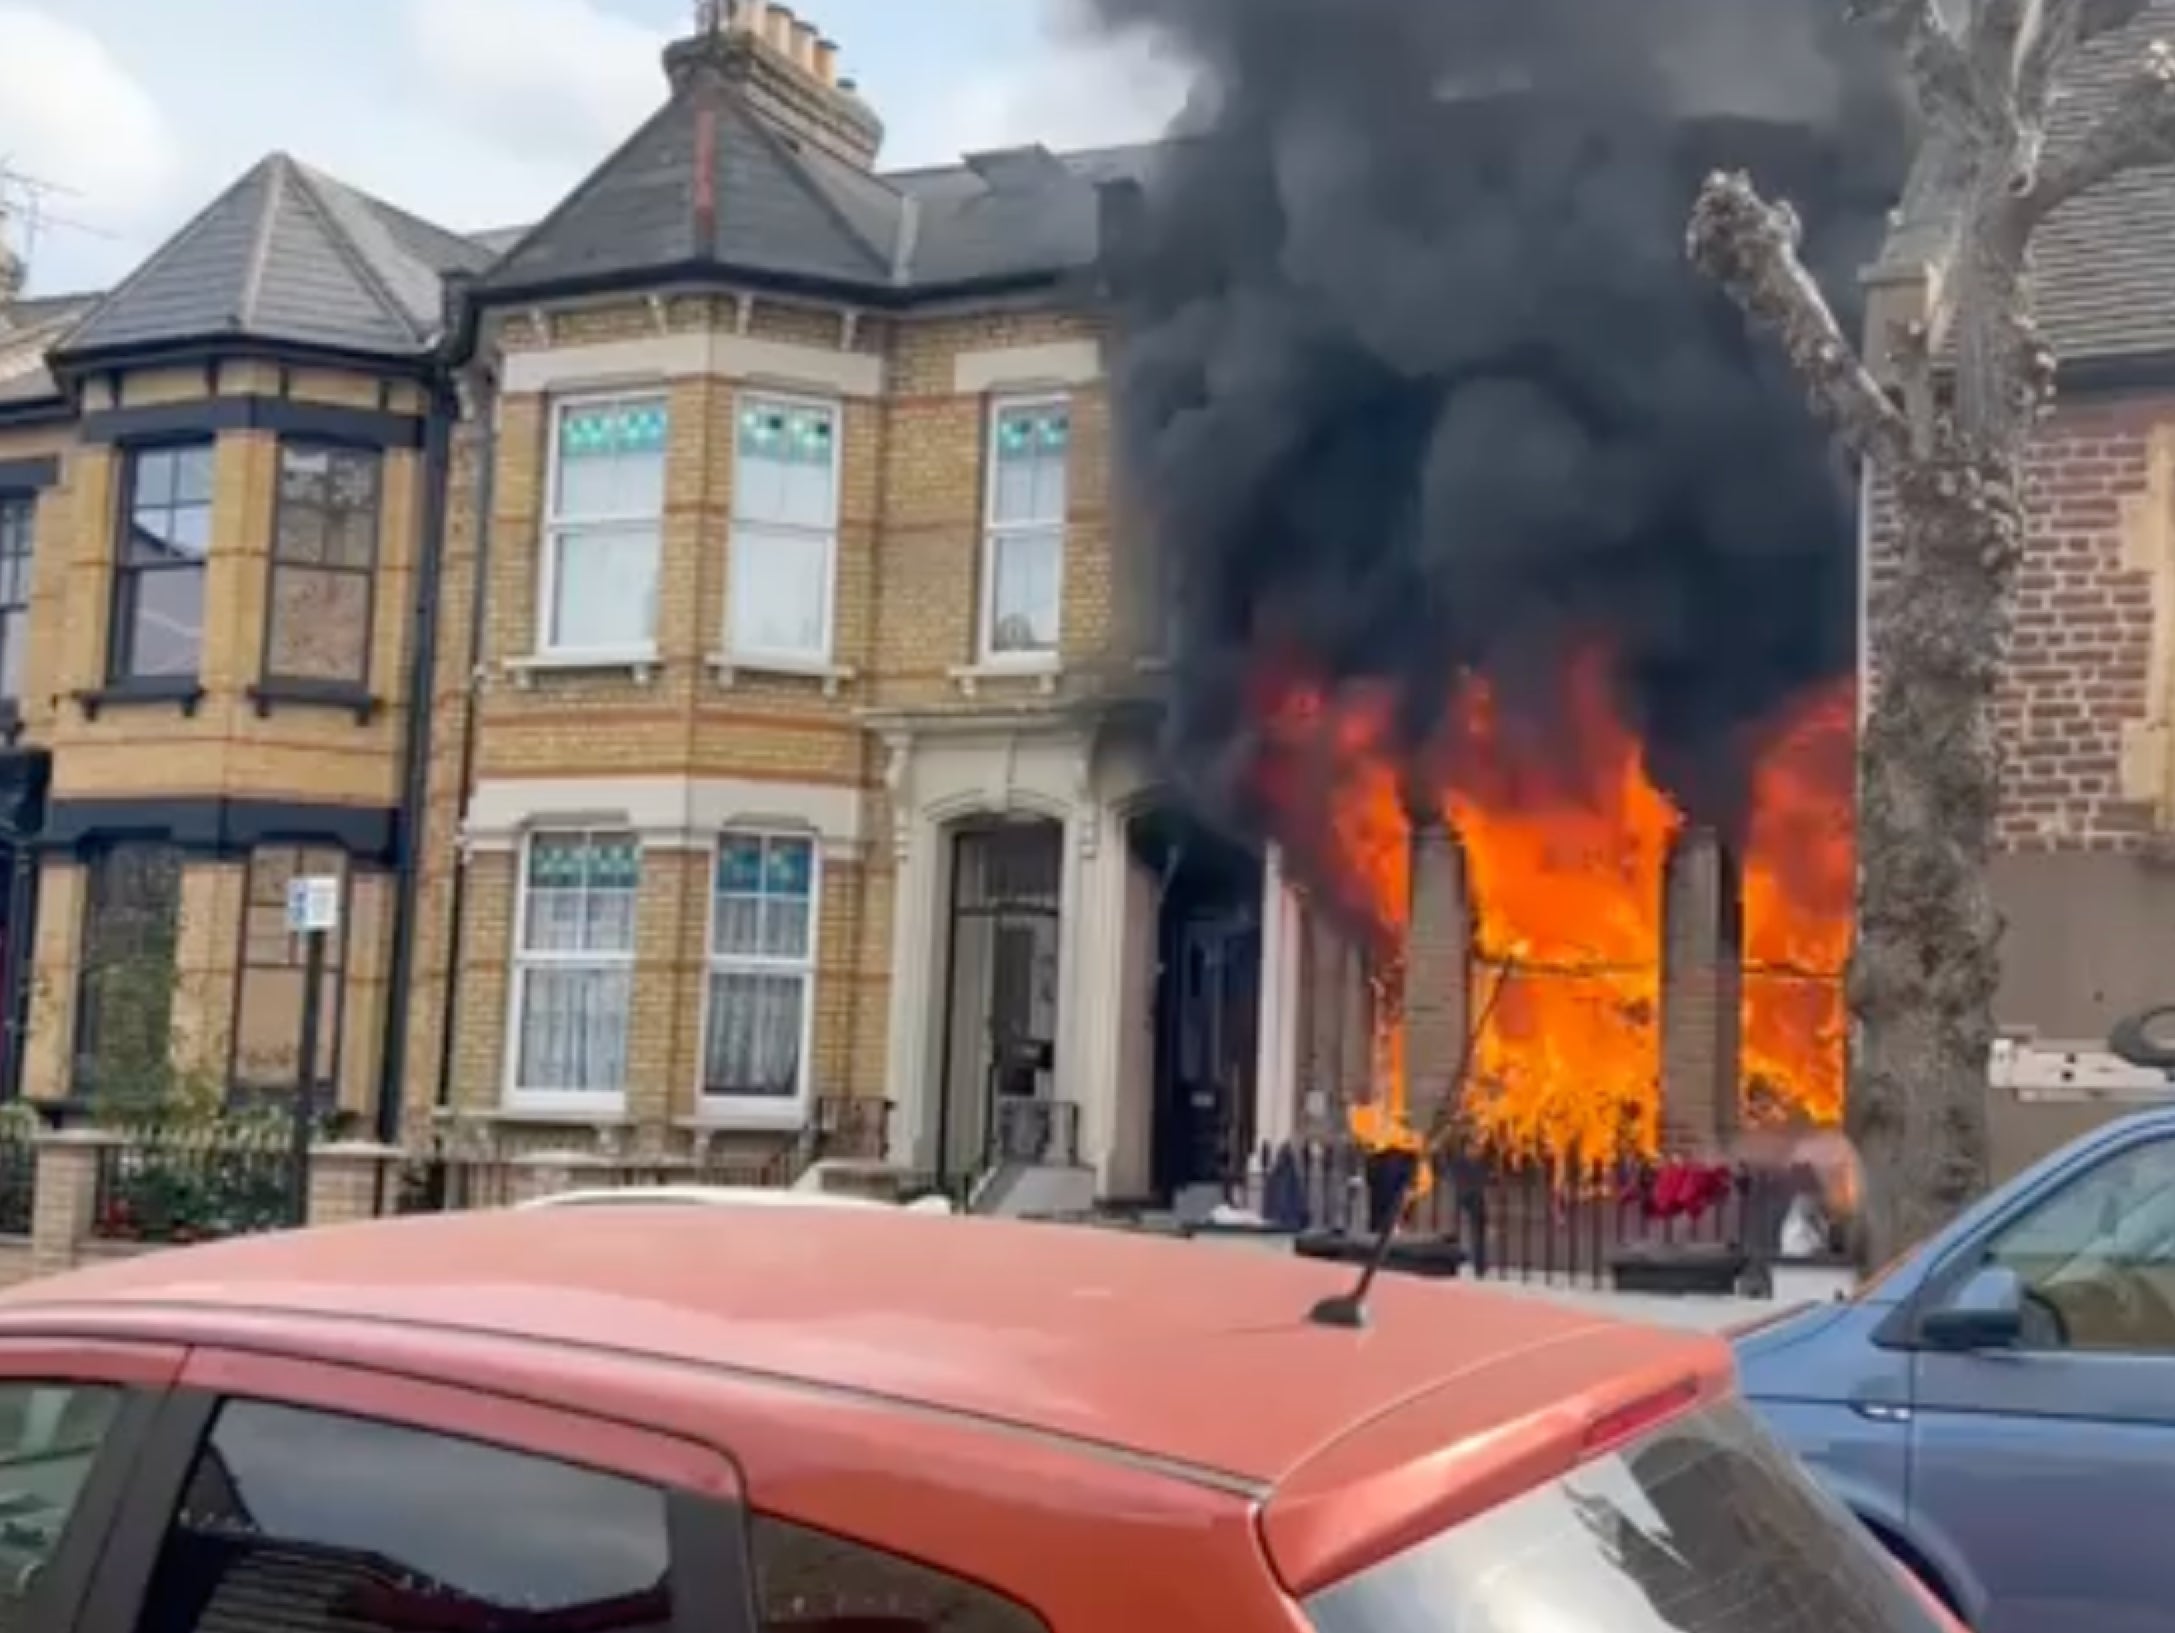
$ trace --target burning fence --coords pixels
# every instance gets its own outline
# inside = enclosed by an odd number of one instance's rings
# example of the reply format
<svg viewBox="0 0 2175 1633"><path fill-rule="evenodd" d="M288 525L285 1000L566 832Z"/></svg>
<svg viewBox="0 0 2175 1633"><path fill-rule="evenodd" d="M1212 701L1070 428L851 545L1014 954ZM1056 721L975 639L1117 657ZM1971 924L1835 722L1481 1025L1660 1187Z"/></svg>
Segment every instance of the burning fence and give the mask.
<svg viewBox="0 0 2175 1633"><path fill-rule="evenodd" d="M1721 837L1691 824L1649 770L1646 748L1617 708L1604 649L1588 646L1572 660L1546 713L1505 711L1485 678L1455 680L1438 728L1418 752L1399 750L1388 694L1363 685L1332 692L1300 678L1265 685L1254 788L1267 825L1329 899L1317 904L1358 929L1371 993L1367 1082L1343 1085L1352 1130L1370 1146L1410 1146L1450 1094L1467 1017L1483 1015L1488 987L1503 982L1478 1034L1457 1117L1476 1142L1517 1157L1596 1160L1714 1144L1739 1128L1831 1124L1840 1117L1845 1033L1841 978L1850 945L1854 699L1844 683L1811 689L1748 733L1749 797L1741 832Z"/></svg>

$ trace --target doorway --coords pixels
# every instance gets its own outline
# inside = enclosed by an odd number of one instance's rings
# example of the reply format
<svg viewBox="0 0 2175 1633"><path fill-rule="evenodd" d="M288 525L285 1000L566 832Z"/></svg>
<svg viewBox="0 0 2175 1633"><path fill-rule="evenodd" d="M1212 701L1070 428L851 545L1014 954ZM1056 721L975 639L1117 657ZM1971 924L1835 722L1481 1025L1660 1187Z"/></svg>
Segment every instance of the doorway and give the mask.
<svg viewBox="0 0 2175 1633"><path fill-rule="evenodd" d="M1254 1139L1261 995L1263 865L1259 857L1180 813L1164 811L1137 818L1129 835L1136 855L1159 880L1155 998L1151 1169L1157 1197L1168 1200L1201 1186L1226 1189L1243 1178Z"/></svg>
<svg viewBox="0 0 2175 1633"><path fill-rule="evenodd" d="M1054 1099L1060 957L1064 828L1052 819L971 824L953 835L937 1147L938 1178L945 1183L976 1178L1001 1155L1039 1161L1039 1153L997 1151L1003 1130L1038 1126L1032 1117L1007 1116L1006 1108Z"/></svg>

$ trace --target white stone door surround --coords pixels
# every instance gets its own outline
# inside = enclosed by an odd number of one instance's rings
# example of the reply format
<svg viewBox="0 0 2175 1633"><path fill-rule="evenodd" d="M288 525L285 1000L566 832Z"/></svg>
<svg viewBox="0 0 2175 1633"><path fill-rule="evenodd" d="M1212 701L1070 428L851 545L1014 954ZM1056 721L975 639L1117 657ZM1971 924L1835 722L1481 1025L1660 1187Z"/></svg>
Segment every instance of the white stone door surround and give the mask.
<svg viewBox="0 0 2175 1633"><path fill-rule="evenodd" d="M877 728L886 747L895 879L887 1091L895 1106L892 1161L918 1169L933 1165L945 1007L952 832L963 822L1011 815L1061 822L1065 837L1060 904L1056 1093L1080 1107L1082 1161L1095 1171L1100 1195L1142 1187L1140 1139L1153 1125L1153 1081L1127 1065L1126 1027L1143 1024L1140 999L1153 985L1155 970L1128 968L1130 864L1126 829L1135 814L1166 795L1141 748L1108 739L1093 722L1026 713L1010 720L929 718L887 721ZM1273 850L1265 870L1257 1122L1262 1141L1288 1140L1296 1123L1300 908Z"/></svg>

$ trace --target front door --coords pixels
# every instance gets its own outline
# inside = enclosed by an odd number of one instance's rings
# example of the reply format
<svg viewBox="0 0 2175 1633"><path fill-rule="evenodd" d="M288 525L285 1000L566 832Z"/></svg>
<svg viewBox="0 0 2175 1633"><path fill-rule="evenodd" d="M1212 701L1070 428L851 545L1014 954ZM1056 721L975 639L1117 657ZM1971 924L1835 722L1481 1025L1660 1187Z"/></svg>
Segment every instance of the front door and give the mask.
<svg viewBox="0 0 2175 1633"><path fill-rule="evenodd" d="M1240 912L1181 920L1176 931L1175 979L1168 990L1170 1040L1166 1085L1167 1129L1164 1188L1176 1192L1191 1186L1228 1184L1244 1172L1252 1132L1257 1054L1261 934L1254 914Z"/></svg>
<svg viewBox="0 0 2175 1633"><path fill-rule="evenodd" d="M2175 1550L2157 1539L2159 1516L2175 1514L2175 1138L2141 1136L2000 1223L1973 1262L2008 1266L2027 1289L2025 1338L2016 1348L1971 1354L1923 1350L1914 1357L1910 1506L1914 1526L1957 1552L1984 1596L1974 1622L1977 1633L2030 1633L2054 1627L2105 1633L2162 1633L2175 1623Z"/></svg>

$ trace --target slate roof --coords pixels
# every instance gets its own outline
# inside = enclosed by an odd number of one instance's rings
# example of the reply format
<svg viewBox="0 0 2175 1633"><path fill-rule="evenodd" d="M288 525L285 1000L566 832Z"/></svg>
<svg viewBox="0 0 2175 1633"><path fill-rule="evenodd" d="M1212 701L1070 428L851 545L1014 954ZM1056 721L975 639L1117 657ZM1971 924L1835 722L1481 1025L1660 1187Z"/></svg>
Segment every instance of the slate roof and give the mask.
<svg viewBox="0 0 2175 1633"><path fill-rule="evenodd" d="M547 217L520 237L476 286L483 295L546 294L562 288L637 283L651 273L705 271L775 277L879 300L927 296L997 280L1067 272L1093 266L1100 252L1096 182L1139 169L1152 148L1113 149L1061 159L1038 147L973 156L964 166L874 175L777 126L751 109L742 86L726 75L696 72L682 77L662 107Z"/></svg>
<svg viewBox="0 0 2175 1633"><path fill-rule="evenodd" d="M49 350L68 328L91 310L102 297L94 292L22 299L0 308L0 412L59 399L60 392L45 361Z"/></svg>
<svg viewBox="0 0 2175 1633"><path fill-rule="evenodd" d="M100 302L57 349L64 358L191 340L248 338L399 357L420 354L432 348L440 334L443 274L480 271L492 258L486 248L371 197L277 152L250 169Z"/></svg>
<svg viewBox="0 0 2175 1633"><path fill-rule="evenodd" d="M2108 359L2175 352L2175 167L2165 166L2131 172L2083 195L2048 219L2036 239L2040 324L2060 357ZM2094 43L2075 63L2050 122L2049 146L2055 150L2074 140L2087 123L2109 104L2142 62L2152 40L2175 39L2175 0L2155 0L2131 26Z"/></svg>
<svg viewBox="0 0 2175 1633"><path fill-rule="evenodd" d="M2121 360L2175 355L2175 166L2133 171L2072 201L2043 224L2035 240L2038 316L2042 330L2064 362ZM2061 152L2108 106L2155 39L2175 39L2175 0L2154 0L2134 23L2093 43L2071 66L2049 115L2049 152ZM1941 223L1924 205L1931 177L1913 176L1885 255L1899 265L1921 259L1939 245Z"/></svg>

